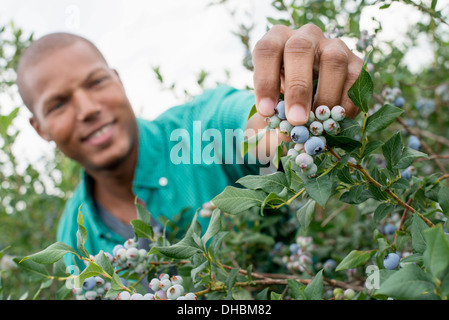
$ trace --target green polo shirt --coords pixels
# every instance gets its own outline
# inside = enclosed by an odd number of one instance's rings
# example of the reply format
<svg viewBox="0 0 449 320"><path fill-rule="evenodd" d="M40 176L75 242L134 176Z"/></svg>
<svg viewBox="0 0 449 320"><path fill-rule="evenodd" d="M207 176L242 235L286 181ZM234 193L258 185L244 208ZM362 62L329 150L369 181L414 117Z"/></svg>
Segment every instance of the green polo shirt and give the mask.
<svg viewBox="0 0 449 320"><path fill-rule="evenodd" d="M242 91L226 86L220 86L215 89L206 91L185 104L171 108L153 121L138 119L139 137L138 156L133 185L134 194L144 202L154 218L160 221L161 216L170 219L185 209L181 223L186 226L190 223L197 209L221 192L227 185L235 185L235 181L248 174L258 174L261 165L247 155L244 160L240 158L240 147L249 112L254 102L254 96L247 91ZM121 244L126 240L109 229L98 215L90 188L89 178L84 171L82 178L73 195L67 203L59 223L57 235L58 240L76 248L77 215L80 207L84 218L84 226L89 234L85 245L90 254L95 255L101 250L110 253L116 244ZM204 231L208 224L208 218L198 218ZM73 258L66 254L64 258L67 265L73 264Z"/></svg>

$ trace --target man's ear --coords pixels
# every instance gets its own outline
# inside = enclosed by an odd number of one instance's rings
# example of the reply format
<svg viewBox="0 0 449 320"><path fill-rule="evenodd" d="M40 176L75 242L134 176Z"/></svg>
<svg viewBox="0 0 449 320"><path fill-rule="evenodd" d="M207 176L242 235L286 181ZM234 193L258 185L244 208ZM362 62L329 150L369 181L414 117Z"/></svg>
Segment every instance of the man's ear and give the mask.
<svg viewBox="0 0 449 320"><path fill-rule="evenodd" d="M34 114L29 120L30 123L36 131L43 139L47 141L51 141L51 140L47 133L43 130L42 129L38 121L35 117Z"/></svg>

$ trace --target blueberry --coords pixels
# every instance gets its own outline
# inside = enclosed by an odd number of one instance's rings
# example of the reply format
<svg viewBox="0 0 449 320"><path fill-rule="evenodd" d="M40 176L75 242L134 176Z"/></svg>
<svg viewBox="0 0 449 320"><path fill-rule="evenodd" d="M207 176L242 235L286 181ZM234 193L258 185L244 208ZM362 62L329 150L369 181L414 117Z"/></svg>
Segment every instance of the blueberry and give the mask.
<svg viewBox="0 0 449 320"><path fill-rule="evenodd" d="M383 229L384 234L389 235L390 235L394 234L396 230L396 226L390 223L389 223L385 225Z"/></svg>
<svg viewBox="0 0 449 320"><path fill-rule="evenodd" d="M278 117L282 120L286 120L285 108L285 104L283 100L281 100L277 105L275 108L275 112Z"/></svg>
<svg viewBox="0 0 449 320"><path fill-rule="evenodd" d="M307 177L311 178L316 176L316 173L318 168L316 164L314 162L305 172L305 173L307 176Z"/></svg>
<svg viewBox="0 0 449 320"><path fill-rule="evenodd" d="M274 115L266 119L266 122L268 122L268 128L270 129L274 129L278 127L279 127L281 120L277 115Z"/></svg>
<svg viewBox="0 0 449 320"><path fill-rule="evenodd" d="M323 124L319 121L313 121L310 125L310 130L313 135L318 136L322 134L323 132Z"/></svg>
<svg viewBox="0 0 449 320"><path fill-rule="evenodd" d="M279 126L280 132L286 135L290 135L290 133L294 126L290 124L287 120L282 120Z"/></svg>
<svg viewBox="0 0 449 320"><path fill-rule="evenodd" d="M399 264L400 258L396 253L389 253L384 259L384 266L386 269L393 270L397 268Z"/></svg>
<svg viewBox="0 0 449 320"><path fill-rule="evenodd" d="M184 293L184 287L178 284L176 284L172 286L167 290L167 298L171 300L175 300L179 297Z"/></svg>
<svg viewBox="0 0 449 320"><path fill-rule="evenodd" d="M410 170L406 169L402 171L401 174L401 178L407 179L407 180L411 178L411 174Z"/></svg>
<svg viewBox="0 0 449 320"><path fill-rule="evenodd" d="M322 121L326 120L330 117L331 113L329 107L325 106L326 105L321 105L316 108L315 113L316 118Z"/></svg>
<svg viewBox="0 0 449 320"><path fill-rule="evenodd" d="M292 243L291 245L290 243L289 250L291 253L292 254L294 255L298 253L299 247L296 243Z"/></svg>
<svg viewBox="0 0 449 320"><path fill-rule="evenodd" d="M337 132L338 125L336 121L330 118L323 122L323 127L326 132L334 134Z"/></svg>
<svg viewBox="0 0 449 320"><path fill-rule="evenodd" d="M314 162L312 156L306 153L300 153L295 159L295 163L304 171L310 168Z"/></svg>
<svg viewBox="0 0 449 320"><path fill-rule="evenodd" d="M345 117L345 109L342 107L338 105L336 106L334 106L331 110L331 115L332 119L338 122L338 121L342 121Z"/></svg>
<svg viewBox="0 0 449 320"><path fill-rule="evenodd" d="M396 97L394 101L394 105L397 107L403 107L403 106L405 103L405 101L403 97L401 96L397 96L399 97Z"/></svg>
<svg viewBox="0 0 449 320"><path fill-rule="evenodd" d="M325 146L325 145L322 139L319 138L314 136L314 137L309 138L305 143L304 146L304 148L307 154L314 156L319 154L324 150Z"/></svg>
<svg viewBox="0 0 449 320"><path fill-rule="evenodd" d="M85 291L89 291L94 289L96 285L96 281L95 277L91 277L86 279L85 280L82 286Z"/></svg>
<svg viewBox="0 0 449 320"><path fill-rule="evenodd" d="M292 141L298 144L299 144L303 143L307 141L309 137L309 130L304 126L295 126L291 131L290 133Z"/></svg>
<svg viewBox="0 0 449 320"><path fill-rule="evenodd" d="M419 150L421 146L421 143L417 136L411 135L408 140L408 147L409 147L415 150Z"/></svg>

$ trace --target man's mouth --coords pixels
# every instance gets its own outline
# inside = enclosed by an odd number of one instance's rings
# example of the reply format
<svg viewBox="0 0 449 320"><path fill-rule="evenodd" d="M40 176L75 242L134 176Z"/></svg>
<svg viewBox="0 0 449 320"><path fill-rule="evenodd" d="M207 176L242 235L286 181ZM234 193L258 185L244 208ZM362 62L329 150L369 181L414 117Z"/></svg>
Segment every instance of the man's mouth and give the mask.
<svg viewBox="0 0 449 320"><path fill-rule="evenodd" d="M106 124L97 130L96 130L83 139L83 141L96 146L101 145L107 142L112 137L114 129L114 122Z"/></svg>

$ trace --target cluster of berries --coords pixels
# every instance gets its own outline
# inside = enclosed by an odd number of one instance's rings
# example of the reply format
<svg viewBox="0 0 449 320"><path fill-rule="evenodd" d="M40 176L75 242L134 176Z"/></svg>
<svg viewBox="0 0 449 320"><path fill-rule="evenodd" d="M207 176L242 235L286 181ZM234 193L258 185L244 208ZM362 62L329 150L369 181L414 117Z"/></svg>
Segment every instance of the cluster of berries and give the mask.
<svg viewBox="0 0 449 320"><path fill-rule="evenodd" d="M374 36L370 35L369 34L367 30L363 30L361 33L360 37L356 44L356 46L357 50L362 51L366 50L371 44L372 46Z"/></svg>
<svg viewBox="0 0 449 320"><path fill-rule="evenodd" d="M287 269L293 272L304 272L310 269L313 265L313 254L312 252L315 246L314 246L312 237L298 236L295 242L287 246L280 242L276 243L274 249L274 253L281 256L277 263L284 265Z"/></svg>
<svg viewBox="0 0 449 320"><path fill-rule="evenodd" d="M402 91L397 87L389 88L391 87L386 87L382 90L381 95L383 99L384 99L385 103L392 104L395 106L400 108L404 106L405 102L405 100L402 95Z"/></svg>
<svg viewBox="0 0 449 320"><path fill-rule="evenodd" d="M152 296L153 300L196 300L198 296L191 292L185 293L185 289L182 284L183 284L183 278L178 275L173 275L171 278L169 274L163 273L156 278L154 278L150 281L149 286L153 292Z"/></svg>
<svg viewBox="0 0 449 320"><path fill-rule="evenodd" d="M349 288L343 291L343 289L341 288L335 288L333 291L334 299L337 300L351 300L355 297L356 293L353 289Z"/></svg>
<svg viewBox="0 0 449 320"><path fill-rule="evenodd" d="M185 290L182 285L183 281L182 277L178 275L173 275L171 278L170 275L165 273L161 273L158 278L154 278L150 281L149 286L153 293L147 293L143 295L139 293L135 293L131 295L128 291L124 291L117 295L117 300L196 300L197 296L191 292L184 294Z"/></svg>
<svg viewBox="0 0 449 320"><path fill-rule="evenodd" d="M73 288L72 292L75 296L75 300L103 300L114 299L114 297L106 297L107 293L111 287L111 283L107 281L101 276L94 276L86 279L83 283L81 288ZM121 278L123 284L126 285L126 279Z"/></svg>
<svg viewBox="0 0 449 320"><path fill-rule="evenodd" d="M137 241L131 238L126 240L123 245L116 245L113 249L112 256L110 260L114 268L121 269L125 269L131 274L133 273L142 274L146 272L148 259L148 251L144 249L137 249ZM109 257L110 256L108 253L104 253Z"/></svg>
<svg viewBox="0 0 449 320"><path fill-rule="evenodd" d="M414 105L415 107L418 111L420 115L426 118L428 117L435 112L436 106L435 102L433 99L423 98L418 98Z"/></svg>
<svg viewBox="0 0 449 320"><path fill-rule="evenodd" d="M216 207L210 200L209 202L203 203L202 207L199 212L199 216L202 217L207 218L211 217L213 210L217 208Z"/></svg>
<svg viewBox="0 0 449 320"><path fill-rule="evenodd" d="M275 129L279 128L280 132L291 137L294 144L288 151L287 155L291 157L292 163L295 163L298 167L291 166L294 171L304 173L307 177L311 178L315 176L317 171L317 166L314 162L314 156L318 155L325 150L326 144L326 139L323 134L339 135L341 128L339 122L345 118L345 109L340 106L334 106L331 110L328 106L322 105L316 108L315 112L311 111L309 115L309 121L304 125L294 126L290 124L286 117L284 100L280 100L276 106L274 115L265 119L269 129Z"/></svg>

